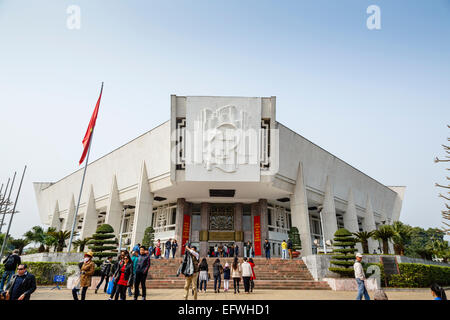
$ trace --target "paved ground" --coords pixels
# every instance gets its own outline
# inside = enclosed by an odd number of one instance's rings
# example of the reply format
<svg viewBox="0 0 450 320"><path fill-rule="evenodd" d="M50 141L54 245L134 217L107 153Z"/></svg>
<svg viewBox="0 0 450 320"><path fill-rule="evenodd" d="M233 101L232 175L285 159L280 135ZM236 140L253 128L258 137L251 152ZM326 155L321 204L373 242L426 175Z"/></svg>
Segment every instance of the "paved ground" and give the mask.
<svg viewBox="0 0 450 320"><path fill-rule="evenodd" d="M354 300L356 296L356 292L323 290L257 290L253 293L249 294L241 293L236 295L232 292L215 294L213 291L205 293L198 293L198 299L202 300L281 300L285 299L290 300ZM391 291L385 291L390 300L432 300L431 294L429 289L417 289L413 290ZM51 290L51 287L39 287L32 296L32 300L73 300L71 290L67 289L56 290ZM147 299L156 300L183 300L183 290L177 289L154 289L147 291ZM108 300L108 295L102 293L94 294L94 290L88 290L87 295L87 300ZM372 298L374 293L369 291L369 294ZM188 299L192 299L191 295Z"/></svg>

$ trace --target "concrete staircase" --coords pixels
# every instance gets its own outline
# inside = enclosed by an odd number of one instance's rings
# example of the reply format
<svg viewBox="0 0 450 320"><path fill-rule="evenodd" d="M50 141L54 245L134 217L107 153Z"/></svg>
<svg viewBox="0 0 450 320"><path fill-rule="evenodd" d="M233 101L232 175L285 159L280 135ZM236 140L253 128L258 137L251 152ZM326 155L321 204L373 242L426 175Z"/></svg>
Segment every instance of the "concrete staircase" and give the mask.
<svg viewBox="0 0 450 320"><path fill-rule="evenodd" d="M328 283L321 281L315 281L312 277L302 259L288 260L282 260L279 258L274 258L267 260L264 258L254 258L255 266L255 289L281 289L310 290L330 290ZM147 279L147 283L148 288L160 288L158 289L176 288L180 289L184 287L184 275L177 277L176 273L182 261L182 257L173 259L152 259L149 274ZM214 284L212 273L212 268L215 258L207 258L210 276L210 280L207 284L207 290L213 290ZM222 266L227 262L231 265L233 258L220 258ZM233 291L233 281L230 280L229 288ZM243 284L241 280L240 288L243 292ZM221 287L223 288L223 275Z"/></svg>

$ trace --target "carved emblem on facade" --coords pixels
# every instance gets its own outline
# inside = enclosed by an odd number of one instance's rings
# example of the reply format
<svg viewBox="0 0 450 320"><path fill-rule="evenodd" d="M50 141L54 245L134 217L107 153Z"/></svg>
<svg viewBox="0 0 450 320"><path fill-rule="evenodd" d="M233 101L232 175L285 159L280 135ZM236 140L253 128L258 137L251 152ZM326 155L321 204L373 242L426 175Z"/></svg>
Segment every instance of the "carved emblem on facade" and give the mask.
<svg viewBox="0 0 450 320"><path fill-rule="evenodd" d="M240 164L248 163L245 156L245 151L241 147L246 133L245 132L248 128L248 116L246 112L242 110L238 110L236 106L232 105L227 105L217 109L216 111L206 108L201 111L200 118L203 133L202 144L202 161L207 170L210 171L216 168L228 173L235 172Z"/></svg>

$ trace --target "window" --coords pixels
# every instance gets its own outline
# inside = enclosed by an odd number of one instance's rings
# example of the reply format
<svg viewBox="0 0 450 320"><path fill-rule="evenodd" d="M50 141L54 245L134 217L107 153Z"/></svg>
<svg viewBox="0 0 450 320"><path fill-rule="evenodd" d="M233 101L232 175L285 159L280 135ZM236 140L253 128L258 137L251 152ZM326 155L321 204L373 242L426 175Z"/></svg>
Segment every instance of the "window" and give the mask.
<svg viewBox="0 0 450 320"><path fill-rule="evenodd" d="M175 224L176 222L176 212L177 212L176 208L171 208L172 214L171 220L171 224Z"/></svg>
<svg viewBox="0 0 450 320"><path fill-rule="evenodd" d="M252 230L251 223L251 215L244 215L243 218L243 231L250 231Z"/></svg>

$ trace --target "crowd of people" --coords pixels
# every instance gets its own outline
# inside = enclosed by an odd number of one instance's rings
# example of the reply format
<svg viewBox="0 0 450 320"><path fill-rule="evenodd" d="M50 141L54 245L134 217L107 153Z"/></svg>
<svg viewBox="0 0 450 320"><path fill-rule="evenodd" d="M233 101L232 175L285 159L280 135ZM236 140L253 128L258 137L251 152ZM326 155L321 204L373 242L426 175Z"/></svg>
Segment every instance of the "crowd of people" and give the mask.
<svg viewBox="0 0 450 320"><path fill-rule="evenodd" d="M253 247L249 241L244 248L246 254L242 259L238 258L239 247L234 244L219 246L215 246L208 256L216 258L210 268L206 257L201 259L196 247L186 243L184 259L180 269L188 256L192 264L192 270L185 274L184 299L188 299L190 289L195 300L198 292L207 292L207 282L214 280L214 293L220 293L221 289L227 293L230 289L230 281L233 281L234 294L240 294L241 279L246 295L254 291L256 277ZM100 268L100 280L95 288L95 295L103 284L103 292L108 294L110 300L126 300L127 294L136 300L140 297L145 301L147 296L146 281L151 264L151 258L161 259L161 243L159 238L154 246L147 247L137 244L132 251L122 250L114 263L112 256L106 257ZM2 275L0 286L0 300L30 300L31 295L36 289L36 277L28 271L28 265L22 262L16 249L3 260L4 271ZM85 300L88 288L92 286L92 278L95 272L95 265L92 252L84 253L84 259L78 265L79 269L76 280L72 287L73 300ZM365 299L370 300L365 284L366 277L361 263L363 256L358 252L353 267L358 288L357 300ZM170 239L165 243L164 254L164 259L174 258L178 246L175 239ZM434 300L447 300L445 290L437 284L433 284L430 289ZM290 251L292 244L283 240L282 247L282 259L287 259L287 253L292 258ZM383 290L377 290L374 295L374 300L388 300ZM270 259L270 243L265 239L264 246L266 259ZM218 257L234 257L231 265L227 262L223 265Z"/></svg>

